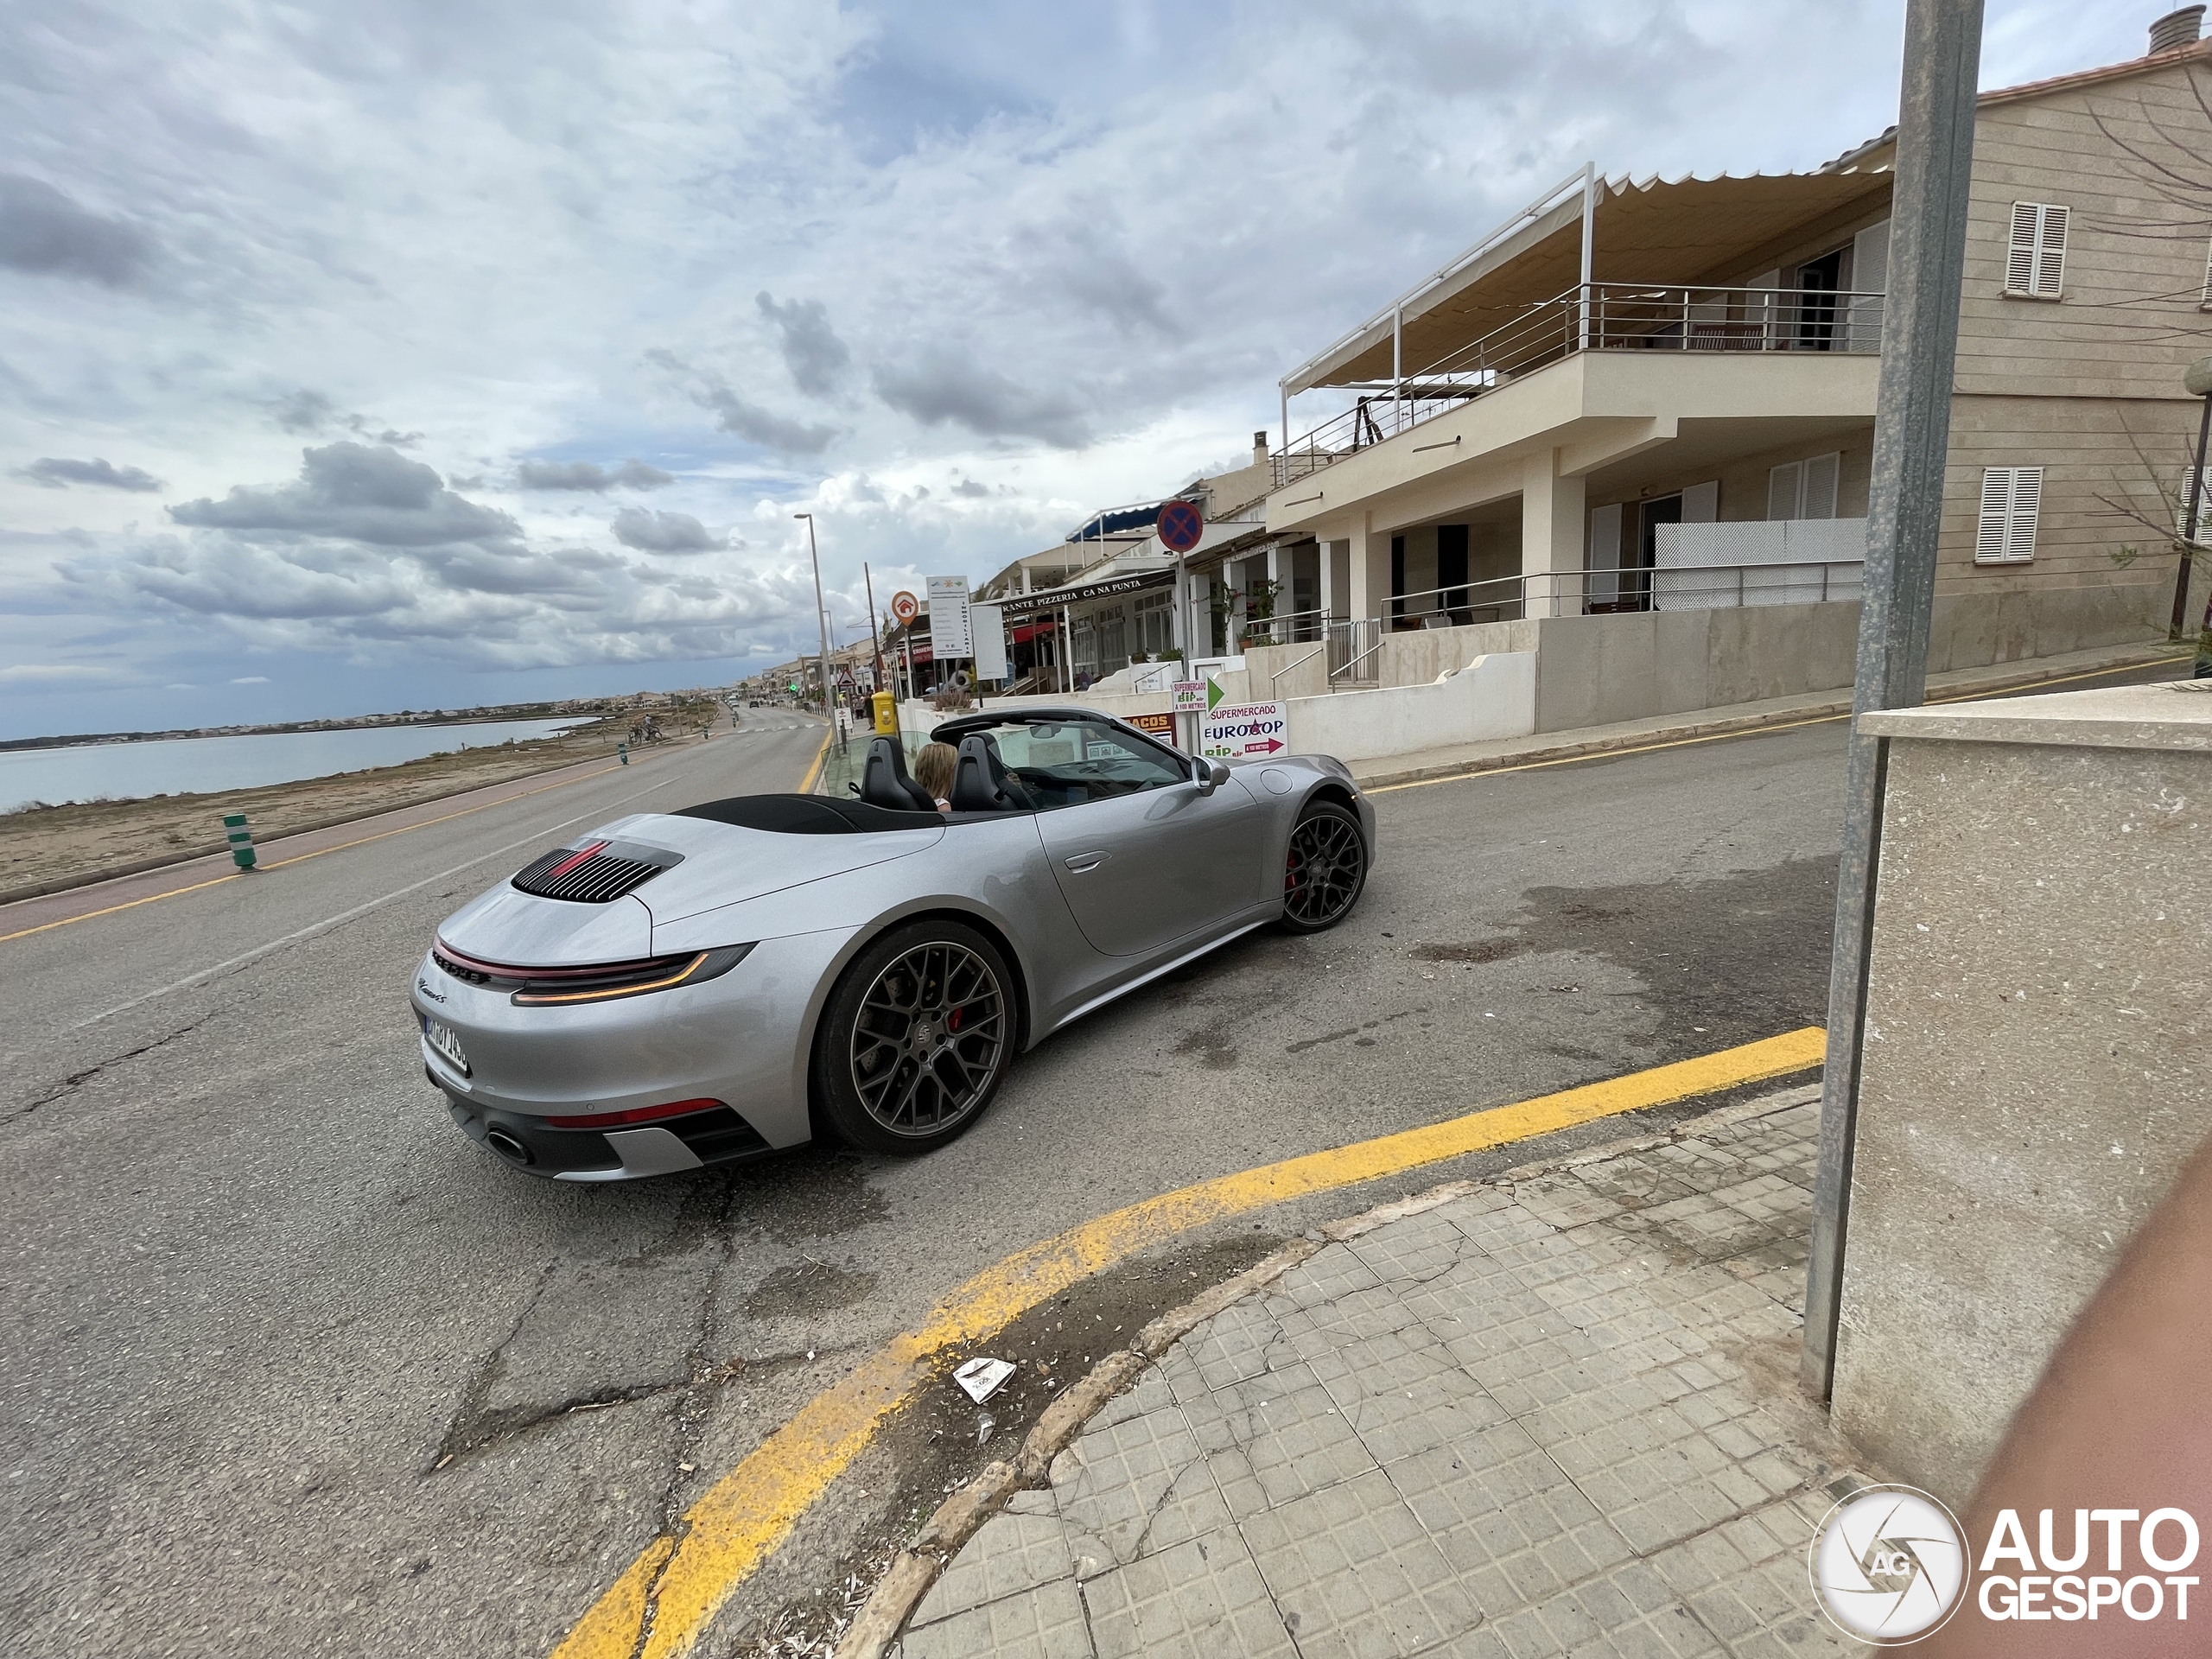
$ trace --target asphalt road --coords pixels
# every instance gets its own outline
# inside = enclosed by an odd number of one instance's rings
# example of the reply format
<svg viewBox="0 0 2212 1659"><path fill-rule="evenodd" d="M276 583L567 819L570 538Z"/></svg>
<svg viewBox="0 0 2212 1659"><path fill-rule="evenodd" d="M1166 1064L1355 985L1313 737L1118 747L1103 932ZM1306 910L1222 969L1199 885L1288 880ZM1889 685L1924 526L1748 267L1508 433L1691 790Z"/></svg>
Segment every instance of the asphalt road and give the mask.
<svg viewBox="0 0 2212 1659"><path fill-rule="evenodd" d="M684 1504L814 1393L976 1269L1072 1222L1194 1180L1819 1022L1824 1007L1844 728L1835 724L1380 793L1381 864L1355 917L1315 938L1257 935L1090 1020L1020 1062L987 1119L950 1149L905 1163L811 1149L733 1170L607 1188L552 1185L505 1170L459 1134L423 1077L404 994L410 969L438 918L569 831L630 810L797 784L822 728L755 710L766 729L652 756L637 766L293 867L0 944L9 1007L0 1086L7 1319L0 1340L0 1652L540 1656ZM704 1650L734 1652L943 1470L912 1432L864 1459L714 1629ZM1172 1278L1225 1271L1304 1212L1192 1242ZM1131 1305L1106 1289L1056 1308L1070 1363ZM1347 1213L1382 1196L1370 1187L1313 1212Z"/></svg>

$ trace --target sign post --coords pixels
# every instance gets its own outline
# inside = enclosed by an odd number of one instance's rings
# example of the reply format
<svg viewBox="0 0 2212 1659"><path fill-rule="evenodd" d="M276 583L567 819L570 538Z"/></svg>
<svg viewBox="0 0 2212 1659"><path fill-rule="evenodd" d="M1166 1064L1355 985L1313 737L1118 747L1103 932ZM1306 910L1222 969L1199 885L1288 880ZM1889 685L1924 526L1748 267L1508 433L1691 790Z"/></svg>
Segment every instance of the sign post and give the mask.
<svg viewBox="0 0 2212 1659"><path fill-rule="evenodd" d="M1199 747L1194 735L1196 720L1205 711L1207 684L1201 681L1178 681L1171 686L1171 711L1177 734L1175 745L1189 753L1196 753Z"/></svg>

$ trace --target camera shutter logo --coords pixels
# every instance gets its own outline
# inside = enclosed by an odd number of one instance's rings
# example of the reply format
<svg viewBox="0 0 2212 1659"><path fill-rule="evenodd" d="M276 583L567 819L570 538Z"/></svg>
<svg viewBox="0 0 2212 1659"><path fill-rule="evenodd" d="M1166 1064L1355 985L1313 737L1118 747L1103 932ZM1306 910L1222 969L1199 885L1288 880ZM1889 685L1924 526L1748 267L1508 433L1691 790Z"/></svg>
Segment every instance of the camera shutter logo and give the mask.
<svg viewBox="0 0 2212 1659"><path fill-rule="evenodd" d="M1816 1530L1808 1555L1815 1596L1829 1618L1847 1634L1878 1646L1904 1645L1929 1635L1948 1618L1964 1598L1968 1567L1961 1529L1946 1507L1929 1494L1908 1486L1866 1486L1834 1505Z"/></svg>

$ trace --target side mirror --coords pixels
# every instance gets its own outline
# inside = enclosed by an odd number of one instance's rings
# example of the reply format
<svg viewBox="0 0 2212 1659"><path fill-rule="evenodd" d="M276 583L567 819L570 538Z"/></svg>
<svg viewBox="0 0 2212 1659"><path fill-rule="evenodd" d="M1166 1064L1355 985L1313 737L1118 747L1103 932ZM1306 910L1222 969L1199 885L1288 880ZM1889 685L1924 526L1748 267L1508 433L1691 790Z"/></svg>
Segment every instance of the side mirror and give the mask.
<svg viewBox="0 0 2212 1659"><path fill-rule="evenodd" d="M1201 795L1209 795L1230 779L1230 769L1223 763L1199 759L1193 762L1194 780Z"/></svg>

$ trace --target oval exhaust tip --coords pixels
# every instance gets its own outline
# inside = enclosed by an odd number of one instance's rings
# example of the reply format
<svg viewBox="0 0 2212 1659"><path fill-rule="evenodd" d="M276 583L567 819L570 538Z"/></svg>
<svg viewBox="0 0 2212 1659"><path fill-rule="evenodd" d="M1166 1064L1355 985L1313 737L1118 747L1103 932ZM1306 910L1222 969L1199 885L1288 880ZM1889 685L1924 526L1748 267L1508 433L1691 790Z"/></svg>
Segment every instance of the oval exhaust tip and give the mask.
<svg viewBox="0 0 2212 1659"><path fill-rule="evenodd" d="M500 1127L494 1126L486 1129L485 1138L486 1144L502 1156L518 1164L529 1165L535 1160L529 1147L509 1131Z"/></svg>

